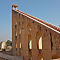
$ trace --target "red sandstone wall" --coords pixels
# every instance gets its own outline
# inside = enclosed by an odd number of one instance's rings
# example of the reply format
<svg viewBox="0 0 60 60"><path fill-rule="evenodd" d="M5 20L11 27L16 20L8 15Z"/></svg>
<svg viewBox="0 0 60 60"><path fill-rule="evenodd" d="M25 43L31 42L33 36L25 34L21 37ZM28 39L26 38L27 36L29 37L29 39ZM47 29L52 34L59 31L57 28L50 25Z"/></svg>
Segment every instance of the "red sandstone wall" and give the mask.
<svg viewBox="0 0 60 60"><path fill-rule="evenodd" d="M14 11L12 11L12 33L13 47L13 55L21 55L23 58L23 60L30 60L28 59L33 60L40 60L42 57L44 60L48 60L51 59L54 54L55 56L55 54L60 56L60 34L59 34L48 28L40 24L25 16ZM36 35L39 30L42 34L42 44L43 48L42 51L38 50L37 46L37 42ZM29 41L28 35L31 35L30 39L32 40L32 49L29 53L28 43L28 39ZM51 50L51 39L50 32L52 36L52 38L53 46ZM19 50L19 40L21 42L22 46L21 50L20 48ZM17 33L17 39L15 39L16 31ZM17 22L17 27L15 30L15 26ZM19 36L19 32L21 29L21 33ZM16 47L16 40L17 42L17 50ZM20 39L19 37L20 35Z"/></svg>

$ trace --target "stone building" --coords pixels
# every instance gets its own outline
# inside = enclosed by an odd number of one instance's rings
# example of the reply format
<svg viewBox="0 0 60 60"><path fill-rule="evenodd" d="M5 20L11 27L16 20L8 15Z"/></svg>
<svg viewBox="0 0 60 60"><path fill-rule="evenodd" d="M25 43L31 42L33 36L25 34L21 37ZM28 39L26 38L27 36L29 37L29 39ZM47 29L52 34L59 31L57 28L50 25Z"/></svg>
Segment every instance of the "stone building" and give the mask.
<svg viewBox="0 0 60 60"><path fill-rule="evenodd" d="M1 50L6 50L7 44L6 46L6 42L2 42L1 45Z"/></svg>
<svg viewBox="0 0 60 60"><path fill-rule="evenodd" d="M14 54L12 55L18 56L22 56L23 60L47 60L60 58L60 28L57 27L48 23L47 23L44 21L40 19L34 17L23 12L18 10L17 7L19 7L15 4L13 4L12 7L12 41L13 45L12 43L13 50L12 53Z"/></svg>

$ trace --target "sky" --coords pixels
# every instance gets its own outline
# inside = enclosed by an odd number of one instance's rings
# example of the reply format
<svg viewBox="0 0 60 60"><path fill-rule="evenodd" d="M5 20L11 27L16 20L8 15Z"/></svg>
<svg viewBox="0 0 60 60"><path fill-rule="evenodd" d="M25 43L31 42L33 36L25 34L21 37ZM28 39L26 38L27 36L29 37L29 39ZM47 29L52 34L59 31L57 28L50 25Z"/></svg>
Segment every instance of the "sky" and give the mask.
<svg viewBox="0 0 60 60"><path fill-rule="evenodd" d="M54 25L59 26L60 24L60 0L0 0L0 41L3 41L12 40L12 4L16 3L18 5L18 9L26 13L36 17L45 21Z"/></svg>

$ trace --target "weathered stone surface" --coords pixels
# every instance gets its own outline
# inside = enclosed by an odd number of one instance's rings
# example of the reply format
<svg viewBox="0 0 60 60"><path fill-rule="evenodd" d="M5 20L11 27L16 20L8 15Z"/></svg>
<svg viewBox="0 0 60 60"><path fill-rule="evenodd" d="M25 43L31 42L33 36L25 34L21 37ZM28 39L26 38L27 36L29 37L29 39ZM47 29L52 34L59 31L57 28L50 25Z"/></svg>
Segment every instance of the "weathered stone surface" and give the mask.
<svg viewBox="0 0 60 60"><path fill-rule="evenodd" d="M60 34L46 27L41 24L37 23L39 22L33 21L33 19L28 18L30 17L25 16L20 13L17 12L13 10L12 13L12 36L13 46L12 44L13 48L13 55L18 55L22 56L23 60L40 60L38 59L42 60L41 59L45 60L49 60L53 58L54 55L58 55L60 58ZM41 36L42 36L42 48L43 49L39 50L39 45L38 47L39 44L38 43ZM32 43L32 48L30 52L29 48L29 44L28 43L31 39ZM16 41L15 39L16 37L15 38L16 34L15 34L17 31L17 50L16 47ZM21 48L19 51L19 45L20 41L22 45L21 44ZM15 26L17 22L17 24L16 28L18 29L15 29ZM21 30L20 35L19 34L19 30Z"/></svg>

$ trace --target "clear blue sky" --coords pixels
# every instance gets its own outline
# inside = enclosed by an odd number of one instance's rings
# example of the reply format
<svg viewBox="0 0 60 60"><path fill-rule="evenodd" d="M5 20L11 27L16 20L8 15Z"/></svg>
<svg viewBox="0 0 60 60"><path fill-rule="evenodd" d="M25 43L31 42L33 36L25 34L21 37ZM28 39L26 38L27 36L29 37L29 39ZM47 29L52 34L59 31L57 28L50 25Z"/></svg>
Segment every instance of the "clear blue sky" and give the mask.
<svg viewBox="0 0 60 60"><path fill-rule="evenodd" d="M17 3L18 5L18 9L24 12L36 17L44 20L45 21L46 21L57 26L60 25L60 0L0 0L0 41L5 41L9 39L10 40L12 40L12 6L11 8L12 4Z"/></svg>

